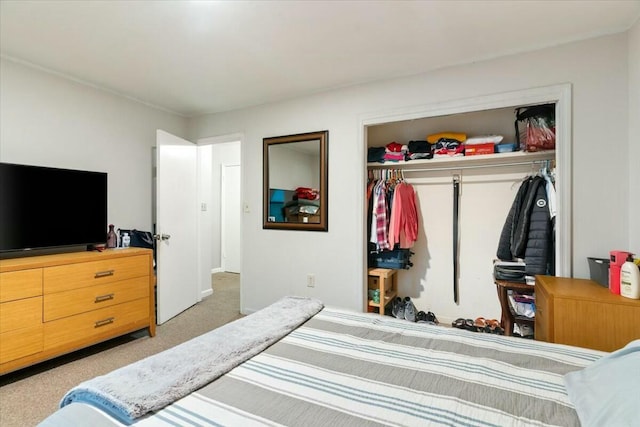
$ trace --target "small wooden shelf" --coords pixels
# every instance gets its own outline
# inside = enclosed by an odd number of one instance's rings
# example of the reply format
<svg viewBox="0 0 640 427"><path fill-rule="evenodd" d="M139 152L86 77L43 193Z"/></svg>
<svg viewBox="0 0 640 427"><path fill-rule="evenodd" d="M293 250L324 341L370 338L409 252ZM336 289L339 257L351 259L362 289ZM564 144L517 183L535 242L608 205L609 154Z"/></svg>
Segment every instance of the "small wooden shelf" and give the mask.
<svg viewBox="0 0 640 427"><path fill-rule="evenodd" d="M501 324L507 336L511 336L513 332L513 325L515 322L527 324L533 326L535 325L535 318L529 318L525 316L516 315L511 306L508 299L508 291L511 290L521 293L530 294L535 294L535 287L532 285L527 285L526 283L514 282L503 280L495 280L502 313L501 316Z"/></svg>
<svg viewBox="0 0 640 427"><path fill-rule="evenodd" d="M368 289L378 289L380 293L380 302L377 303L370 299L368 301L368 306L377 308L380 315L384 315L385 306L397 296L397 270L393 269L377 268L368 268Z"/></svg>

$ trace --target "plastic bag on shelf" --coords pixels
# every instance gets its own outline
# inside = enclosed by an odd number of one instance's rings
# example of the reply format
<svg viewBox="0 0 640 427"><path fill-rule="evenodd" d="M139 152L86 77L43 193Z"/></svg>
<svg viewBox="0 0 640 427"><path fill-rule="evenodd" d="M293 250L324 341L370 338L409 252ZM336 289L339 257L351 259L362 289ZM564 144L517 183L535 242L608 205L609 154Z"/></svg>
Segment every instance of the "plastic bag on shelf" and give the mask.
<svg viewBox="0 0 640 427"><path fill-rule="evenodd" d="M528 295L522 295L508 289L508 298L509 302L512 312L519 316L523 316L531 319L535 317L535 301L532 296Z"/></svg>
<svg viewBox="0 0 640 427"><path fill-rule="evenodd" d="M515 124L516 138L521 150L531 152L535 151L555 149L556 134L555 123L555 104L545 104L528 107L516 108L516 119Z"/></svg>

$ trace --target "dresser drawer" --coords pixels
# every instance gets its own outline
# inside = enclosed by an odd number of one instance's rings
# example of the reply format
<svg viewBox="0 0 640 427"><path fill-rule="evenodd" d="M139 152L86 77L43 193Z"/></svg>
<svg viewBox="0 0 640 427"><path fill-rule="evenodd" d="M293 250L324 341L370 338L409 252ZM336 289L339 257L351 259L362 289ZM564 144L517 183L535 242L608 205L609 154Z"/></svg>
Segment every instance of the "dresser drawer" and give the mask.
<svg viewBox="0 0 640 427"><path fill-rule="evenodd" d="M102 284L73 290L48 294L44 295L44 321L46 322L69 316L119 304L124 302L131 301L141 298L147 298L149 294L149 281L148 276L142 277L115 282Z"/></svg>
<svg viewBox="0 0 640 427"><path fill-rule="evenodd" d="M34 327L42 324L42 296L8 302L0 304L0 333L3 333L23 328Z"/></svg>
<svg viewBox="0 0 640 427"><path fill-rule="evenodd" d="M0 335L0 364L41 352L43 349L43 325L39 325L20 329L2 333Z"/></svg>
<svg viewBox="0 0 640 427"><path fill-rule="evenodd" d="M42 295L42 278L43 270L40 268L33 269L0 273L0 303L19 299Z"/></svg>
<svg viewBox="0 0 640 427"><path fill-rule="evenodd" d="M85 287L114 282L137 277L149 276L149 258L145 255L128 257L108 259L96 261L63 265L52 267L48 267L44 269L43 278L44 293L47 294Z"/></svg>
<svg viewBox="0 0 640 427"><path fill-rule="evenodd" d="M104 337L117 336L125 330L135 330L135 325L149 325L149 301L147 297L139 300L132 301L53 321L44 323L45 332L44 349L46 350L71 346L77 343L84 343Z"/></svg>

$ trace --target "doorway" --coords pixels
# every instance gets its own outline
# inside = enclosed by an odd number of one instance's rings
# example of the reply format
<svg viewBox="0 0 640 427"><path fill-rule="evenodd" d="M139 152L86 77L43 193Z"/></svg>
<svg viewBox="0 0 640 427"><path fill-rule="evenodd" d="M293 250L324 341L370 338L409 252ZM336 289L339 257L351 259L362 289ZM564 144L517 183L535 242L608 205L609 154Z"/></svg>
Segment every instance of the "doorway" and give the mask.
<svg viewBox="0 0 640 427"><path fill-rule="evenodd" d="M202 298L213 294L215 289L213 285L214 274L221 273L236 275L241 294L242 287L240 278L241 268L240 256L241 252L242 197L241 174L241 135L236 134L227 136L206 138L198 140L199 202L199 226L198 247L201 276L199 280ZM236 305L239 312L240 305L235 297L230 303ZM224 298L224 293L219 292L217 296Z"/></svg>
<svg viewBox="0 0 640 427"><path fill-rule="evenodd" d="M221 169L221 267L223 272L240 274L240 235L241 213L240 183L241 177L239 164L229 165L224 164Z"/></svg>

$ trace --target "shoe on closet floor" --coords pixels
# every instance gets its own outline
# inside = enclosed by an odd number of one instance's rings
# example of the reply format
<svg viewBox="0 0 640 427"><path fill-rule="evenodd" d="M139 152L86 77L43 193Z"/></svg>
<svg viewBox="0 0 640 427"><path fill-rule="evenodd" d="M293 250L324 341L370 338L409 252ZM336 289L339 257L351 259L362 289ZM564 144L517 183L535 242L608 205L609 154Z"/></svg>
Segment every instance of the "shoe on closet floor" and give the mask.
<svg viewBox="0 0 640 427"><path fill-rule="evenodd" d="M412 302L410 297L405 297L404 302L404 319L408 321L415 322L416 320L416 308L414 304Z"/></svg>
<svg viewBox="0 0 640 427"><path fill-rule="evenodd" d="M392 310L391 312L393 316L400 319L404 319L404 303L401 297L397 297L393 300L392 305Z"/></svg>
<svg viewBox="0 0 640 427"><path fill-rule="evenodd" d="M432 312L425 313L424 311L419 311L416 315L416 323L420 323L433 325L437 325L437 318L434 322L435 317Z"/></svg>
<svg viewBox="0 0 640 427"><path fill-rule="evenodd" d="M504 330L496 319L488 319L490 320L486 320L486 325L484 329L485 332L490 333L501 335L504 335Z"/></svg>
<svg viewBox="0 0 640 427"><path fill-rule="evenodd" d="M486 331L486 330L488 323L486 319L482 317L477 317L474 322L474 326L476 327L476 331L481 332Z"/></svg>
<svg viewBox="0 0 640 427"><path fill-rule="evenodd" d="M426 320L436 325L440 323L439 322L437 318L433 312L430 311L426 313Z"/></svg>
<svg viewBox="0 0 640 427"><path fill-rule="evenodd" d="M452 322L452 327L460 329L465 329L465 325L466 319L462 318L457 318L456 320Z"/></svg>

